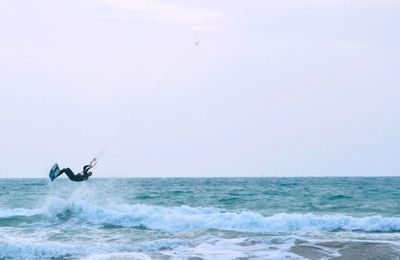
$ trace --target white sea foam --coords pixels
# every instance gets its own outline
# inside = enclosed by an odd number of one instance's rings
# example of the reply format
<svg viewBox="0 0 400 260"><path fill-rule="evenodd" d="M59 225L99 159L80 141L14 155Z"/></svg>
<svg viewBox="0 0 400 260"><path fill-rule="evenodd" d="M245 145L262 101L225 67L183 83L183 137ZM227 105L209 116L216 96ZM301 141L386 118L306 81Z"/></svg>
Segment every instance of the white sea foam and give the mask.
<svg viewBox="0 0 400 260"><path fill-rule="evenodd" d="M104 205L97 205L85 200L81 201L53 198L42 208L33 210L25 209L13 209L1 210L0 217L42 215L42 221L47 219L51 224L61 221L73 224L106 225L112 225L130 227L143 227L149 229L173 232L182 232L196 230L206 230L211 229L247 232L291 232L311 230L336 231L340 230L351 231L384 232L400 231L400 217L385 217L379 216L357 217L339 214L335 215L293 214L282 213L269 216L265 216L251 211L233 212L227 212L212 208L197 208L185 206L177 207L163 207L139 204L129 205L124 204Z"/></svg>
<svg viewBox="0 0 400 260"><path fill-rule="evenodd" d="M303 257L293 254L289 250L294 244L293 240L285 243L270 245L263 243L259 241L255 241L249 238L226 239L218 238L211 238L197 243L191 243L191 246L183 245L171 250L166 250L159 252L139 253L135 252L115 253L109 253L93 254L88 256L83 260L111 260L118 259L122 260L129 259L143 260L154 259L171 259L175 260L192 259L196 258L200 259L221 260L245 258L260 259L304 259Z"/></svg>
<svg viewBox="0 0 400 260"><path fill-rule="evenodd" d="M202 259L222 260L231 259L245 259L249 258L254 259L303 259L303 258L290 252L290 248L294 245L294 239L286 239L273 243L270 241L260 241L256 239L248 238L222 239L220 238L211 238L190 247L184 246L180 246L174 249L163 253L173 259L189 259L195 257Z"/></svg>
<svg viewBox="0 0 400 260"><path fill-rule="evenodd" d="M112 253L94 254L90 255L82 259L85 260L149 260L153 259L149 256L143 253L129 252L131 253Z"/></svg>
<svg viewBox="0 0 400 260"><path fill-rule="evenodd" d="M260 259L280 259L291 256L291 259L302 259L288 251L294 244L294 240L287 240L272 244L264 241L256 241L250 238L225 239L214 237L212 238L202 238L185 241L173 239L164 239L131 245L87 244L83 245L70 243L64 244L57 242L42 242L17 239L5 240L0 240L0 258L25 259L43 259L60 258L73 256L88 260L132 259L142 260L153 259L188 259L191 257L199 257L205 259L233 259L251 257L256 257Z"/></svg>

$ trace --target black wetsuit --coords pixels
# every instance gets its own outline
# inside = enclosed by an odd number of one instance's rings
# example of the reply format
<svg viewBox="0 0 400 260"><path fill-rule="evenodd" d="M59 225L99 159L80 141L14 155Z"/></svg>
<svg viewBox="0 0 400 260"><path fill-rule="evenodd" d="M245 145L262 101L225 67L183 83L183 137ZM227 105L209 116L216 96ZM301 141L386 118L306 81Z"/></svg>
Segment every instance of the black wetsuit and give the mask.
<svg viewBox="0 0 400 260"><path fill-rule="evenodd" d="M60 170L58 175L65 173L71 181L82 182L82 181L86 181L89 177L88 173L87 173L90 168L91 168L90 165L85 165L83 168L83 174L76 174L76 176L70 168L65 168L61 170Z"/></svg>

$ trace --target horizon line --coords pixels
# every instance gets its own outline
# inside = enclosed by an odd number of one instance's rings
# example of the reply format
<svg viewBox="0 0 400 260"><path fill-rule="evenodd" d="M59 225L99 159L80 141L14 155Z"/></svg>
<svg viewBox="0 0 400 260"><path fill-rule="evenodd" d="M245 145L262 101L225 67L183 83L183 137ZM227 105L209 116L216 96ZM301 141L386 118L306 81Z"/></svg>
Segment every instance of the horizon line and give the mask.
<svg viewBox="0 0 400 260"><path fill-rule="evenodd" d="M392 175L370 176L361 175L343 176L335 176L331 175L327 176L309 176L303 175L305 176L168 176L160 177L162 176L139 177L113 177L109 176L101 177L103 176L97 177L92 177L89 179L165 179L169 178L174 179L198 179L202 178L206 179L229 178L233 178L237 179L242 178L387 178L389 177L396 178L400 177L400 175ZM49 179L46 177L0 177L0 180L7 179ZM61 178L67 180L69 178Z"/></svg>

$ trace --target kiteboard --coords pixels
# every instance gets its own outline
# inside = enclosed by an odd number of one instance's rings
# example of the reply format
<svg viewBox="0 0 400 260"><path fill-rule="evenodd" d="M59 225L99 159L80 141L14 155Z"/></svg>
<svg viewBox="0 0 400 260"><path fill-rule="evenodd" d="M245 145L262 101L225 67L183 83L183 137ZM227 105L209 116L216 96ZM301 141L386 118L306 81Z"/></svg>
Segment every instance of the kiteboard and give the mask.
<svg viewBox="0 0 400 260"><path fill-rule="evenodd" d="M49 176L49 177L51 180L52 182L59 174L59 167L57 163L55 164L54 164L50 171Z"/></svg>

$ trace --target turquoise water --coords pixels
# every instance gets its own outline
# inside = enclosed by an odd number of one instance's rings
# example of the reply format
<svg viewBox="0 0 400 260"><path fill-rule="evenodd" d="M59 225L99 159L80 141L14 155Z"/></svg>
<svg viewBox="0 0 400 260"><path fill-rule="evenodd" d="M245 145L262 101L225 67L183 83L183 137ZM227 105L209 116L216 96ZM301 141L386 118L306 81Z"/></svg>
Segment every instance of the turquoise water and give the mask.
<svg viewBox="0 0 400 260"><path fill-rule="evenodd" d="M180 178L148 179L92 179L84 183L73 183L61 177L52 183L45 179L0 179L0 259L49 259L53 258L72 259L292 259L400 259L400 178L383 178Z"/></svg>

